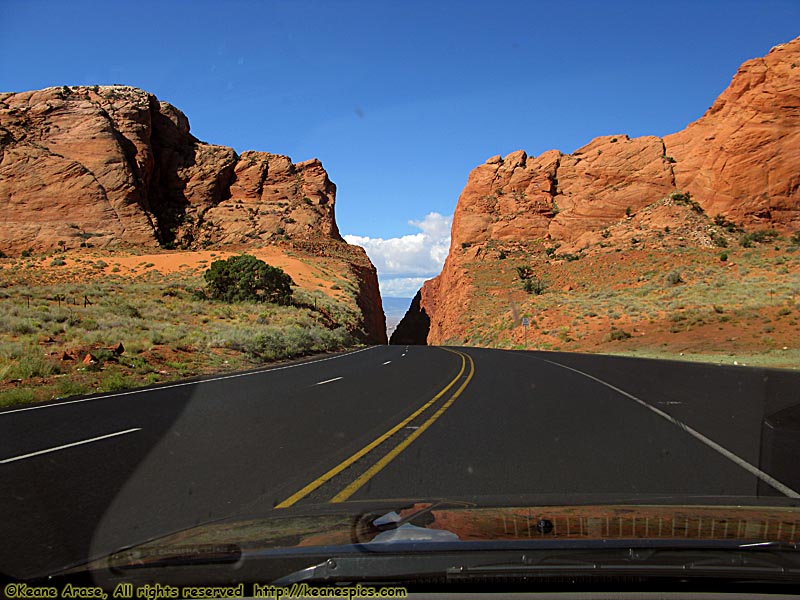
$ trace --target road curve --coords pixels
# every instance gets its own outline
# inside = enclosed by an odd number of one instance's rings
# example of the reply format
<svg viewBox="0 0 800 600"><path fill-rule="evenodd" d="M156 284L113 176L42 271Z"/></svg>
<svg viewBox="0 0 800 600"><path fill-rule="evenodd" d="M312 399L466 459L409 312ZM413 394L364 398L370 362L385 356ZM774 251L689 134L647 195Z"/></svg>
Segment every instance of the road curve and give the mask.
<svg viewBox="0 0 800 600"><path fill-rule="evenodd" d="M620 495L640 500L650 497L797 495L796 476L765 457L762 437L765 417L800 403L800 375L788 372L569 354L407 346L377 346L325 358L236 375L0 412L0 508L6 517L0 525L0 572L19 577L35 576L177 530L232 515L270 512L305 504L411 498L513 498L524 494L566 500L580 496Z"/></svg>

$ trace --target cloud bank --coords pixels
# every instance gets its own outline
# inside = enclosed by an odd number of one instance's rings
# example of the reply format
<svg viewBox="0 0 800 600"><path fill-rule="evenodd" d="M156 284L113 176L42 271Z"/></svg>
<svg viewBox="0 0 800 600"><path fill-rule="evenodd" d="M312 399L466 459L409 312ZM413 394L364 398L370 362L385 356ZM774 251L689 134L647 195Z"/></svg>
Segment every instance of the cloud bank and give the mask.
<svg viewBox="0 0 800 600"><path fill-rule="evenodd" d="M432 211L420 221L409 220L409 224L419 229L419 233L386 239L355 235L343 235L344 239L349 243L362 246L377 269L381 292L383 296L413 297L416 292L424 281L439 274L449 249L452 215L445 216Z"/></svg>

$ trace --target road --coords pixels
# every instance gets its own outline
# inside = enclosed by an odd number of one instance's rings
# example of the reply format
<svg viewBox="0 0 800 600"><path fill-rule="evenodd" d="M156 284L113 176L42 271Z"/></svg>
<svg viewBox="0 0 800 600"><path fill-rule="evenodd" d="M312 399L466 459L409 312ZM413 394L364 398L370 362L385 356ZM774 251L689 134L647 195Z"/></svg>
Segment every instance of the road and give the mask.
<svg viewBox="0 0 800 600"><path fill-rule="evenodd" d="M380 346L256 371L115 394L0 411L0 572L19 577L34 576L203 522L239 514L262 514L310 503L362 501L396 498L507 498L525 496L565 500L573 497L754 496L759 495L798 496L798 474L764 449L764 419L800 403L800 373L587 355L460 348Z"/></svg>

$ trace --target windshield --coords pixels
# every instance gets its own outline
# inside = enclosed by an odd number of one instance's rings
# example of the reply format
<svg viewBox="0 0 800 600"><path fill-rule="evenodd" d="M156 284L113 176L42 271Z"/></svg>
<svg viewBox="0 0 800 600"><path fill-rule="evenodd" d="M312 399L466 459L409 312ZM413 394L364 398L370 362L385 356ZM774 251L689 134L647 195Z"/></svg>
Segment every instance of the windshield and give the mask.
<svg viewBox="0 0 800 600"><path fill-rule="evenodd" d="M140 598L169 585L185 597L256 595L295 584L369 585L396 594L478 582L528 591L532 575L558 587L604 572L621 576L594 582L620 592L659 582L780 586L800 581L794 556L800 512L800 107L800 6L784 2L511 4L403 2L56 3L11 1L0 5L0 389L0 579L9 598L66 592Z"/></svg>

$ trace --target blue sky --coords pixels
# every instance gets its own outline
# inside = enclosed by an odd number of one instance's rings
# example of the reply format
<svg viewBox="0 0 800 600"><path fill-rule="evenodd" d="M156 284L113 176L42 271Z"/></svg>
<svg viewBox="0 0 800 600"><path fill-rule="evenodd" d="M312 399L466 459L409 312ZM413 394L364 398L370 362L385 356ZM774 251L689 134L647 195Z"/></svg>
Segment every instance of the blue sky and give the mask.
<svg viewBox="0 0 800 600"><path fill-rule="evenodd" d="M120 83L140 87L183 109L199 139L236 148L288 154L296 161L319 157L338 187L337 218L342 233L357 236L377 263L382 280L409 278L407 285L436 274L441 238L470 170L490 156L522 148L534 155L554 147L569 153L599 134L665 135L698 118L729 83L740 63L800 34L800 1L769 1L525 1L485 2L288 0L280 1L42 2L34 0L1 0L0 91L20 91L56 85Z"/></svg>

